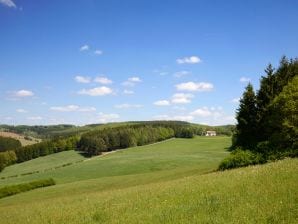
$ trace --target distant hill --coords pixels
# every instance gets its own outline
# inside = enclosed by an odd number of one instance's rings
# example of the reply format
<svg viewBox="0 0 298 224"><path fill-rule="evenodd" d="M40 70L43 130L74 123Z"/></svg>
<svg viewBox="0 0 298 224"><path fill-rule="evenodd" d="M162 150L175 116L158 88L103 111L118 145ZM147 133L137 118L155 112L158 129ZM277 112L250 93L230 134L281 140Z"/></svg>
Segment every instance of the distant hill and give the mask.
<svg viewBox="0 0 298 224"><path fill-rule="evenodd" d="M22 146L24 146L34 144L39 142L42 140L33 137L25 136L21 134L14 133L12 132L0 131L0 136L4 137L8 137L13 138L20 141Z"/></svg>
<svg viewBox="0 0 298 224"><path fill-rule="evenodd" d="M158 121L129 121L125 122L117 122L102 124L90 124L82 126L77 126L68 124L50 125L36 125L32 126L26 125L19 125L15 126L11 125L0 125L0 131L5 131L26 136L32 136L32 137L44 139L56 137L65 137L73 135L80 134L90 131L96 130L100 130L106 128L116 127L128 125L143 124L151 124ZM212 126L190 123L182 121L166 121L169 122L175 122L183 124L188 124L195 127L200 128L203 132L208 130L212 130L216 131L220 135L228 135L228 136L232 135L235 125Z"/></svg>

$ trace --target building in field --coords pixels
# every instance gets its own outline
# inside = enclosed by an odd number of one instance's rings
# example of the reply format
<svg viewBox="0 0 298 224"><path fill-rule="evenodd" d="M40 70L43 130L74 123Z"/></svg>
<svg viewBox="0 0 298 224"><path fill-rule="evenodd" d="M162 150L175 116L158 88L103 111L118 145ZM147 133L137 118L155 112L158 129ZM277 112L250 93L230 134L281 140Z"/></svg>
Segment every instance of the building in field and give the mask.
<svg viewBox="0 0 298 224"><path fill-rule="evenodd" d="M205 137L206 136L216 136L216 131L206 131Z"/></svg>

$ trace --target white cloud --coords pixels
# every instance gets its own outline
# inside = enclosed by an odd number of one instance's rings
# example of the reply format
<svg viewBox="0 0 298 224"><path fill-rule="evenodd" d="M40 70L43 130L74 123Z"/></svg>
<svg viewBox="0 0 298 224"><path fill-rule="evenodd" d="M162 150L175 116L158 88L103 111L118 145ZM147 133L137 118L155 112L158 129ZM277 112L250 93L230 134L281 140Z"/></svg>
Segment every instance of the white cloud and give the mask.
<svg viewBox="0 0 298 224"><path fill-rule="evenodd" d="M142 80L138 77L132 77L128 78L128 80L123 82L122 85L128 87L132 87L136 85L136 83L142 82Z"/></svg>
<svg viewBox="0 0 298 224"><path fill-rule="evenodd" d="M84 45L80 47L80 51L88 51L89 49L89 45Z"/></svg>
<svg viewBox="0 0 298 224"><path fill-rule="evenodd" d="M193 82L188 82L184 83L181 83L176 85L177 90L184 91L197 91L201 92L206 91L211 91L214 87L212 83L202 82L197 83Z"/></svg>
<svg viewBox="0 0 298 224"><path fill-rule="evenodd" d="M194 117L190 115L177 115L173 116L167 115L156 115L158 116L154 116L153 119L156 120L171 120L186 121L190 122L191 121L195 118Z"/></svg>
<svg viewBox="0 0 298 224"><path fill-rule="evenodd" d="M238 104L240 100L240 98L235 98L230 101L232 103Z"/></svg>
<svg viewBox="0 0 298 224"><path fill-rule="evenodd" d="M251 79L247 77L241 77L239 81L243 83L246 83L251 81Z"/></svg>
<svg viewBox="0 0 298 224"><path fill-rule="evenodd" d="M92 107L81 107L77 105L69 105L65 106L58 106L50 107L50 110L62 112L76 112L74 111L81 112L92 112L96 111L96 108Z"/></svg>
<svg viewBox="0 0 298 224"><path fill-rule="evenodd" d="M0 0L0 3L8 7L16 8L16 4L11 0Z"/></svg>
<svg viewBox="0 0 298 224"><path fill-rule="evenodd" d="M91 82L91 78L86 76L81 76L79 75L75 77L75 81L79 83L90 83Z"/></svg>
<svg viewBox="0 0 298 224"><path fill-rule="evenodd" d="M29 120L40 120L44 119L40 116L31 116L26 118Z"/></svg>
<svg viewBox="0 0 298 224"><path fill-rule="evenodd" d="M171 101L174 104L186 104L191 103L191 99L195 96L191 94L179 93L177 93L173 95Z"/></svg>
<svg viewBox="0 0 298 224"><path fill-rule="evenodd" d="M170 104L171 103L167 100L160 100L153 103L153 104L157 106L169 106Z"/></svg>
<svg viewBox="0 0 298 224"><path fill-rule="evenodd" d="M168 74L168 72L160 72L159 75L164 76Z"/></svg>
<svg viewBox="0 0 298 224"><path fill-rule="evenodd" d="M202 107L204 108L199 108L196 110L190 113L192 116L205 117L209 117L213 115L213 112L206 107Z"/></svg>
<svg viewBox="0 0 298 224"><path fill-rule="evenodd" d="M179 64L196 64L201 62L201 59L199 57L195 56L189 56L191 57L186 57L178 59L175 61Z"/></svg>
<svg viewBox="0 0 298 224"><path fill-rule="evenodd" d="M96 55L102 55L103 53L103 51L99 50L95 50L94 53Z"/></svg>
<svg viewBox="0 0 298 224"><path fill-rule="evenodd" d="M191 74L191 72L187 71L179 71L175 73L174 72L174 77L179 78L180 78L187 75Z"/></svg>
<svg viewBox="0 0 298 224"><path fill-rule="evenodd" d="M121 104L113 106L118 109L124 109L135 108L139 108L143 107L143 105L137 104Z"/></svg>
<svg viewBox="0 0 298 224"><path fill-rule="evenodd" d="M134 91L125 89L123 92L123 94L130 95L134 94Z"/></svg>
<svg viewBox="0 0 298 224"><path fill-rule="evenodd" d="M25 90L24 89L14 92L14 96L17 97L29 97L34 95L35 94L31 91L29 90Z"/></svg>
<svg viewBox="0 0 298 224"><path fill-rule="evenodd" d="M102 123L113 122L117 121L120 117L118 114L110 113L112 114L99 113L98 115L98 119L97 117L98 122Z"/></svg>
<svg viewBox="0 0 298 224"><path fill-rule="evenodd" d="M138 77L131 77L127 79L129 80L127 81L134 82L141 82L142 80Z"/></svg>
<svg viewBox="0 0 298 224"><path fill-rule="evenodd" d="M102 77L97 77L94 79L94 83L95 82L103 84L107 84L105 85L113 83L112 80L108 79L107 77L101 76Z"/></svg>
<svg viewBox="0 0 298 224"><path fill-rule="evenodd" d="M102 87L98 87L90 89L83 89L78 92L78 94L82 95L97 96L101 96L113 94L113 90L111 88L104 86L100 86Z"/></svg>
<svg viewBox="0 0 298 224"><path fill-rule="evenodd" d="M18 109L17 108L16 112L21 113L27 113L28 111L24 109L20 109L22 108Z"/></svg>

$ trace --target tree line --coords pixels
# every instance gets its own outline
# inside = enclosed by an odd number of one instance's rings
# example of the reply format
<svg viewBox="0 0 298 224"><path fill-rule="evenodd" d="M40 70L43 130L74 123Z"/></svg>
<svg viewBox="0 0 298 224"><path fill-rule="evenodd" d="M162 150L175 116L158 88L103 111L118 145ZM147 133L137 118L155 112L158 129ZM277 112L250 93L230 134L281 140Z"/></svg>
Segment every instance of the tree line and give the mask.
<svg viewBox="0 0 298 224"><path fill-rule="evenodd" d="M168 139L173 137L190 138L194 137L194 132L192 128L185 125L178 124L167 122L154 122L149 125L145 123L136 125L125 126L114 128L109 128L102 130L89 132L82 135L80 140L78 144L78 149L90 156L98 155L104 152L110 151L116 149L121 149L131 147L144 145Z"/></svg>
<svg viewBox="0 0 298 224"><path fill-rule="evenodd" d="M265 70L265 75L260 78L260 87L258 91L254 91L253 85L249 83L245 90L241 99L239 107L237 111L237 121L236 130L233 136L233 141L232 150L235 150L231 157L234 158L233 163L237 160L244 164L248 155L238 150L248 150L252 152L249 157L249 164L265 162L269 160L282 158L286 156L296 157L298 154L298 59L289 59L282 57L278 68L274 69L270 63ZM228 163L228 159L224 162Z"/></svg>

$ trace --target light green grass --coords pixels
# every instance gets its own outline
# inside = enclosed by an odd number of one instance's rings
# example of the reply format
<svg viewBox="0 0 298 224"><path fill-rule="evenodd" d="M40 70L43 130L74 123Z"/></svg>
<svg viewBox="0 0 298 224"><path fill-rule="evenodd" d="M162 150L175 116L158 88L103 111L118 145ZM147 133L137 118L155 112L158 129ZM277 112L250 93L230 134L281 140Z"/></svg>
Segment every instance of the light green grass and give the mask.
<svg viewBox="0 0 298 224"><path fill-rule="evenodd" d="M57 153L35 159L22 163L6 167L0 174L0 178L13 176L14 175L20 175L38 171L42 173L47 172L47 170L55 169L56 168L66 164L73 163L84 160L84 157L77 152L75 151L66 151L58 153ZM0 185L3 185L7 181L1 180ZM19 178L15 178L17 182L21 179Z"/></svg>
<svg viewBox="0 0 298 224"><path fill-rule="evenodd" d="M36 190L0 200L0 207L1 221L8 224L13 223L60 223L78 223L82 224L89 223L127 223L131 224L138 223L239 223L297 223L298 219L297 212L298 192L298 159L288 159L281 161L259 166L250 167L202 175L198 174L178 179L119 189L114 189L102 191L95 188L91 191L80 194L73 194L71 189L76 187L74 183L64 184L43 189ZM65 195L55 195L54 191L64 191ZM89 180L84 182L86 186L96 184ZM50 198L40 198L40 196L49 194L53 192Z"/></svg>
<svg viewBox="0 0 298 224"><path fill-rule="evenodd" d="M24 182L29 182L37 179L54 178L57 184L67 183L71 182L91 179L106 178L103 184L111 182L109 186L114 185L118 188L122 184L126 186L128 181L131 184L138 184L138 179L133 175L139 175L144 182L156 181L156 179L168 179L177 178L186 175L190 175L194 173L202 173L209 172L217 168L219 163L227 154L226 149L230 144L230 137L218 137L214 138L202 137L197 137L193 139L174 139L156 144L120 150L105 156L94 157L89 160L59 169L19 177L0 180L0 185L14 184ZM19 166L16 170L23 170L22 166L29 167L34 167L35 161L31 161L33 164L27 165L28 162L11 166L10 169L14 169L14 166ZM152 176L152 178L142 178L142 175ZM120 178L125 180L123 183L117 180ZM50 165L50 161L46 162ZM38 158L37 161L42 158Z"/></svg>

